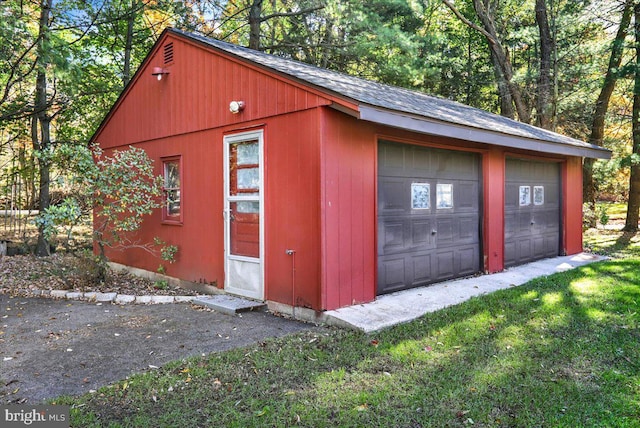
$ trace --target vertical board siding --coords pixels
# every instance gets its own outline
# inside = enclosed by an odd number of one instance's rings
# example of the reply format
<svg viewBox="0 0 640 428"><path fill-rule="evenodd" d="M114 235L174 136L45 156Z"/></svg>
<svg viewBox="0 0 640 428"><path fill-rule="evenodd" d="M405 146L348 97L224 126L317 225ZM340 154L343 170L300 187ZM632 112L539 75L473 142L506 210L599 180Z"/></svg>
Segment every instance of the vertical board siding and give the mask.
<svg viewBox="0 0 640 428"><path fill-rule="evenodd" d="M565 254L570 255L579 253L583 251L582 228L582 160L578 157L569 157L563 166L562 171L562 182L563 194L562 199L563 221L563 247Z"/></svg>
<svg viewBox="0 0 640 428"><path fill-rule="evenodd" d="M273 118L265 128L265 256L265 299L291 304L299 306L320 310L320 239L318 119L315 109ZM160 158L179 154L182 158L183 177L181 182L183 221L181 225L163 223L159 209L146 219L138 236L141 242L153 242L154 236L179 247L176 263L169 264L143 250L111 251L108 255L112 261L155 272L162 263L168 275L190 281L224 286L224 273L223 161L223 129L200 132L139 144L155 162L156 174L162 174ZM286 254L287 248L295 251L295 273L292 257ZM232 127L227 129L227 135L234 132Z"/></svg>
<svg viewBox="0 0 640 428"><path fill-rule="evenodd" d="M221 180L222 152L222 135L220 131L206 131L138 145L154 160L155 174L162 175L161 157L180 155L182 159L182 173L181 192L183 219L182 225L164 224L159 209L145 219L141 229L136 236L142 242L153 242L154 237L159 237L169 244L177 245L179 249L175 263L164 262L159 257L142 250L112 251L107 255L113 261L155 272L160 264L164 266L168 275L194 282L222 285L224 280L222 204L223 200L222 187L211 184Z"/></svg>
<svg viewBox="0 0 640 428"><path fill-rule="evenodd" d="M265 128L265 198L266 204L265 223L265 236L266 269L265 276L267 300L320 310L320 189L319 138L317 110L307 110L299 113L273 118ZM294 255L286 255L286 249L295 251Z"/></svg>
<svg viewBox="0 0 640 428"><path fill-rule="evenodd" d="M343 114L323 108L322 137L322 175L323 245L323 281L322 285L323 309L333 309L345 306L375 300L375 176L375 162L376 144L375 135L370 127Z"/></svg>
<svg viewBox="0 0 640 428"><path fill-rule="evenodd" d="M329 103L326 99L310 93L299 87L230 59L214 51L168 36L164 42L174 41L175 61L166 67L170 72L159 81L151 73L154 66L163 66L162 49L165 43L161 43L156 51L140 71L109 117L109 125L102 128L95 137L105 148L126 145L207 129L215 128L293 112ZM245 100L246 110L236 115L229 112L228 105L231 100Z"/></svg>
<svg viewBox="0 0 640 428"><path fill-rule="evenodd" d="M143 250L111 251L108 256L113 261L155 272L162 263L168 275L190 281L224 286L223 135L245 129L249 124L265 130L266 231L265 284L266 299L320 309L319 142L317 113L311 107L328 104L327 100L312 94L306 95L305 90L204 48L170 37L174 44L175 61L167 67L171 73L160 81L150 74L153 66L163 66L162 51L163 43L146 64L94 139L105 149L122 148L133 145L143 148L155 162L156 173L161 174L161 157L180 155L182 159L182 181L183 221L181 225L162 224L161 211L157 210L147 218L137 237L142 242L152 242L155 236L179 247L176 263L169 264ZM231 100L245 100L246 110L236 115L229 112L228 105ZM292 271L292 257L285 254L286 249L295 249L295 277ZM295 280L295 300L292 292Z"/></svg>
<svg viewBox="0 0 640 428"><path fill-rule="evenodd" d="M483 207L484 211L483 216L483 238L484 268L486 272L491 273L498 272L504 269L504 197L505 191L504 187L505 173L505 155L503 151L495 147L483 154Z"/></svg>

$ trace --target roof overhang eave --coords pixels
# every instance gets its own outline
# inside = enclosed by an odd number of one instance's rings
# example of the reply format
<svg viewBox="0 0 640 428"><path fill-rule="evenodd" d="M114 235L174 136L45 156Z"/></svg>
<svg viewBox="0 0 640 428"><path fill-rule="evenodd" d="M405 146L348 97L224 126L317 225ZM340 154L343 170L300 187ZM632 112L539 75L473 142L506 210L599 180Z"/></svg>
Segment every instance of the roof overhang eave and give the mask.
<svg viewBox="0 0 640 428"><path fill-rule="evenodd" d="M611 151L598 146L585 144L581 145L535 139L467 126L445 122L365 105L361 104L359 107L360 119L376 123L427 134L439 136L518 149L528 150L545 153L601 159L611 159Z"/></svg>

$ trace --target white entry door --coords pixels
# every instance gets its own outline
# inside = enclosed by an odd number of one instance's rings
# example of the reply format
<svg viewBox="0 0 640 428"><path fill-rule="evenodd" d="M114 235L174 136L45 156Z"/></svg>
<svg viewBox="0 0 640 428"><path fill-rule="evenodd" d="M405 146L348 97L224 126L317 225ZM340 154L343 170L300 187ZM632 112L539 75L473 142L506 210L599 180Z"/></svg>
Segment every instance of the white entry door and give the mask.
<svg viewBox="0 0 640 428"><path fill-rule="evenodd" d="M230 293L260 300L264 299L263 275L264 230L263 207L263 131L255 131L224 136L225 201L225 252L226 256L225 271L225 290Z"/></svg>

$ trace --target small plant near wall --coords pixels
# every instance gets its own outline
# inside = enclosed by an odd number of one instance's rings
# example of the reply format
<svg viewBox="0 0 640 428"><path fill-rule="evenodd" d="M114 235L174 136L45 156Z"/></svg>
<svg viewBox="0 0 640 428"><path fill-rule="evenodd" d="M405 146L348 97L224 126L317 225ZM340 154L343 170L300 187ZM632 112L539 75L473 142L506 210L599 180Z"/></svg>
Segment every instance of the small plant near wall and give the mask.
<svg viewBox="0 0 640 428"><path fill-rule="evenodd" d="M169 244L158 238L154 238L153 242L141 242L134 234L140 227L145 217L161 207L161 201L163 178L153 174L153 162L143 149L132 147L126 150L117 150L107 157L97 145L90 148L77 146L59 150L58 155L64 157L58 162L68 164L74 175L75 191L59 204L46 209L36 219L37 225L43 229L48 237L61 234L66 237L63 244L68 250L72 245L75 230L82 220L93 217L93 239L98 249L96 260L98 267L98 280L104 280L107 272L106 248L128 249L138 248L151 253L170 263L174 261L178 250L177 246Z"/></svg>
<svg viewBox="0 0 640 428"><path fill-rule="evenodd" d="M161 259L169 263L175 262L175 257L178 251L178 247L174 245L170 245L165 242L159 238L155 236L154 241L155 245L160 248L160 255ZM159 279L154 282L154 287L157 289L166 290L169 286L167 279ZM157 274L166 275L166 268L163 264L159 264L158 268L156 270Z"/></svg>
<svg viewBox="0 0 640 428"><path fill-rule="evenodd" d="M167 280L156 280L154 283L154 288L161 290L165 290L169 288L169 285Z"/></svg>
<svg viewBox="0 0 640 428"><path fill-rule="evenodd" d="M582 217L583 223L582 227L583 231L585 231L591 228L597 228L598 216L598 209L594 206L589 205L591 204L584 203L583 206Z"/></svg>
<svg viewBox="0 0 640 428"><path fill-rule="evenodd" d="M165 279L160 279L155 281L154 282L154 288L164 290L168 288L168 281ZM157 274L165 275L166 273L166 269L164 265L160 264L156 270Z"/></svg>
<svg viewBox="0 0 640 428"><path fill-rule="evenodd" d="M178 251L178 247L174 245L170 245L161 239L155 236L154 240L154 244L160 248L160 255L161 259L170 263L174 263L176 255ZM163 266L159 265L163 268L163 272L165 270Z"/></svg>
<svg viewBox="0 0 640 428"><path fill-rule="evenodd" d="M602 228L606 227L612 220L609 210L610 210L613 204L606 202L599 202L593 208L588 204L583 204L583 230L586 230L592 227L591 225L596 225L595 228L599 228L598 224L602 226ZM614 216L614 223L615 221L615 214Z"/></svg>
<svg viewBox="0 0 640 428"><path fill-rule="evenodd" d="M164 265L160 264L157 269L156 272L163 275L166 273L166 269L165 269Z"/></svg>
<svg viewBox="0 0 640 428"><path fill-rule="evenodd" d="M609 221L610 218L607 211L607 206L605 205L599 205L597 208L597 213L598 219L600 223L603 227L607 225Z"/></svg>

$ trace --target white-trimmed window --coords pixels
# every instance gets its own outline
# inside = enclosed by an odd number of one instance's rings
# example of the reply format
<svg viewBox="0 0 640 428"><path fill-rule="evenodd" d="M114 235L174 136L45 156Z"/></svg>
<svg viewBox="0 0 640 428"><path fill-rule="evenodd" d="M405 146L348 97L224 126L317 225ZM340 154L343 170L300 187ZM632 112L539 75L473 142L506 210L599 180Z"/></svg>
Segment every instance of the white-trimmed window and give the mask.
<svg viewBox="0 0 640 428"><path fill-rule="evenodd" d="M182 205L182 191L181 187L182 181L182 161L181 156L171 156L173 157L162 158L163 168L164 185L163 221L170 222L181 223L183 210Z"/></svg>

